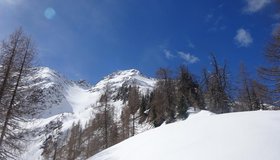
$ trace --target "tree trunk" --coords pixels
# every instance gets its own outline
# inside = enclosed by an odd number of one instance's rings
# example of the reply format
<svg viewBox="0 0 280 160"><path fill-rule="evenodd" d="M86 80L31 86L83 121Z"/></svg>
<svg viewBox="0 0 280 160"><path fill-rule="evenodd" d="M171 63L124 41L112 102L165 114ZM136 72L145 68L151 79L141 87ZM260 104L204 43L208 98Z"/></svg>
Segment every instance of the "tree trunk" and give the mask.
<svg viewBox="0 0 280 160"><path fill-rule="evenodd" d="M54 149L54 151L53 160L56 160L57 148L57 144L55 144Z"/></svg>
<svg viewBox="0 0 280 160"><path fill-rule="evenodd" d="M108 148L108 125L107 110L107 104L108 106L107 102L108 104L107 100L107 96L106 99L105 105L104 116L105 119L104 120L105 129L104 127L105 131L105 148Z"/></svg>

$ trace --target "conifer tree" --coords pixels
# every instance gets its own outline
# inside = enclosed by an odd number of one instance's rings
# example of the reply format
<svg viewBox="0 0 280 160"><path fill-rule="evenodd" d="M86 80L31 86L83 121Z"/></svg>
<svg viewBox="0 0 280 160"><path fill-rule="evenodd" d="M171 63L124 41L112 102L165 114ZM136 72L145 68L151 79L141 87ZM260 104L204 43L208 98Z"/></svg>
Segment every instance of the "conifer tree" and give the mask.
<svg viewBox="0 0 280 160"><path fill-rule="evenodd" d="M184 97L186 96L181 95L178 105L177 109L178 113L178 118L185 119L188 117L188 113L187 113L189 106L189 105L186 98Z"/></svg>
<svg viewBox="0 0 280 160"><path fill-rule="evenodd" d="M171 76L171 72L169 69L161 68L156 72L158 80L155 87L153 92L152 92L150 97L151 99L149 111L149 120L153 122L155 127L159 126L165 121L167 122L165 123L170 123L174 121L175 120L176 112L176 94L175 81Z"/></svg>
<svg viewBox="0 0 280 160"><path fill-rule="evenodd" d="M268 61L267 66L264 66L259 69L259 72L262 78L264 78L270 84L272 84L271 91L271 93L275 96L274 100L274 104L276 104L280 105L280 100L279 102L280 96L280 29L278 29L276 33L273 36L271 41L268 45L265 54L265 56L267 60Z"/></svg>
<svg viewBox="0 0 280 160"><path fill-rule="evenodd" d="M19 121L23 121L25 117L31 115L34 110L30 108L32 106L32 102L28 103L26 101L27 96L23 92L24 84L22 79L29 74L29 70L32 65L32 62L36 53L36 50L33 43L31 39L23 33L22 29L18 29L10 36L8 40L2 42L1 49L1 66L0 71L1 75L0 86L0 108L1 112L0 127L0 159L14 158L16 152L10 153L11 149L18 151L21 151L20 142L20 138L19 134L24 131L18 124Z"/></svg>
<svg viewBox="0 0 280 160"><path fill-rule="evenodd" d="M74 160L78 157L79 157L82 151L81 149L82 139L82 130L80 122L79 121L76 125L74 122L70 131L70 135L67 146L67 160Z"/></svg>
<svg viewBox="0 0 280 160"><path fill-rule="evenodd" d="M110 88L108 84L106 84L104 94L101 95L100 100L99 99L100 104L99 108L102 116L103 116L103 120L102 124L104 133L103 132L104 138L104 147L107 148L109 147L109 140L108 142L109 137L109 133L108 133L110 125L110 120L111 116L110 113L111 107L109 103L110 99Z"/></svg>
<svg viewBox="0 0 280 160"><path fill-rule="evenodd" d="M124 140L130 137L130 112L128 107L126 106L122 109L121 116L121 140Z"/></svg>
<svg viewBox="0 0 280 160"><path fill-rule="evenodd" d="M45 159L49 159L56 160L58 155L58 149L60 146L62 142L60 141L62 141L61 137L63 133L61 132L62 124L63 124L61 120L59 119L51 121L48 125L46 125L44 130L46 139L45 140L43 143L43 146L42 144L41 149L43 149L42 155Z"/></svg>
<svg viewBox="0 0 280 160"><path fill-rule="evenodd" d="M230 90L228 75L226 65L222 66L224 67L219 66L215 56L213 54L212 57L212 66L213 70L210 73L205 70L204 69L203 76L204 88L204 92L207 103L207 109L215 113L226 113L230 111L231 109L230 105L231 101Z"/></svg>
<svg viewBox="0 0 280 160"><path fill-rule="evenodd" d="M241 64L240 69L240 75L241 85L239 89L239 94L238 99L239 107L238 111L251 110L253 110L253 102L252 95L253 97L252 88L252 81L249 77L247 72L246 71L244 64Z"/></svg>
<svg viewBox="0 0 280 160"><path fill-rule="evenodd" d="M197 108L204 109L203 98L201 95L199 83L194 79L194 77L189 71L186 66L183 65L179 67L179 72L177 86L179 94L184 95L190 106Z"/></svg>
<svg viewBox="0 0 280 160"><path fill-rule="evenodd" d="M131 135L133 136L135 135L136 127L135 125L136 121L136 117L137 119L136 114L137 112L140 107L141 103L140 98L140 93L138 87L136 87L135 85L129 88L128 103L129 104L127 104L129 108L130 114L132 116L131 120L132 122L132 126Z"/></svg>
<svg viewBox="0 0 280 160"><path fill-rule="evenodd" d="M158 81L157 86L160 91L163 95L162 99L163 98L167 98L161 102L166 103L165 112L165 116L167 123L174 121L176 112L176 97L174 80L171 77L171 72L169 69L161 68L157 71L157 76L159 79L159 83Z"/></svg>

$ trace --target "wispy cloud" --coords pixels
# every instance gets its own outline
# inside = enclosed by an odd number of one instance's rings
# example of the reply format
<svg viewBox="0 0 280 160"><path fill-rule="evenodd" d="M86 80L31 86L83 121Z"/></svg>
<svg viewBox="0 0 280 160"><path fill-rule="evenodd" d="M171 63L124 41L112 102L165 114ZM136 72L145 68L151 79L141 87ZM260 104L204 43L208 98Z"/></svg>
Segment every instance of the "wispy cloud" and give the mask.
<svg viewBox="0 0 280 160"><path fill-rule="evenodd" d="M199 58L194 55L190 53L186 53L181 51L177 52L177 54L172 54L172 52L170 50L164 49L163 52L166 59L170 59L174 58L178 59L177 58L181 59L185 61L185 63L193 64L198 62L199 60Z"/></svg>
<svg viewBox="0 0 280 160"><path fill-rule="evenodd" d="M224 7L224 3L222 3L218 5L218 7L219 9Z"/></svg>
<svg viewBox="0 0 280 160"><path fill-rule="evenodd" d="M178 51L178 55L181 57L179 58L182 58L185 62L193 64L194 63L198 62L199 60L199 58L189 53L185 53L180 51L179 53Z"/></svg>
<svg viewBox="0 0 280 160"><path fill-rule="evenodd" d="M166 49L164 49L163 52L166 58L169 59L176 57L171 53L172 52Z"/></svg>
<svg viewBox="0 0 280 160"><path fill-rule="evenodd" d="M272 0L245 0L247 4L245 8L244 9L243 8L244 12L249 13L253 13L257 12L261 10L266 6L272 2Z"/></svg>
<svg viewBox="0 0 280 160"><path fill-rule="evenodd" d="M193 49L194 47L195 49L195 46L192 41L188 40L188 47Z"/></svg>
<svg viewBox="0 0 280 160"><path fill-rule="evenodd" d="M207 14L205 18L205 21L210 25L211 25L208 30L209 31L221 31L226 29L227 28L225 24L224 23L224 17L221 15L219 15Z"/></svg>
<svg viewBox="0 0 280 160"><path fill-rule="evenodd" d="M237 30L236 35L234 38L234 39L236 42L240 47L247 47L253 43L253 39L250 33L244 29L242 28L241 28Z"/></svg>
<svg viewBox="0 0 280 160"><path fill-rule="evenodd" d="M213 18L213 14L207 14L205 18L205 21L208 22Z"/></svg>

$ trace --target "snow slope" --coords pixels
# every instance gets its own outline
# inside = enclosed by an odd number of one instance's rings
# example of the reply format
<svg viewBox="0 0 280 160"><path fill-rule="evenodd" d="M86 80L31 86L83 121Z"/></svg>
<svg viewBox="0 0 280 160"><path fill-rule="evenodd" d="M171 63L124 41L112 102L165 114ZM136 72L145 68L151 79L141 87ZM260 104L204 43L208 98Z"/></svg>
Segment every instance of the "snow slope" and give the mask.
<svg viewBox="0 0 280 160"><path fill-rule="evenodd" d="M137 135L105 150L89 159L90 160L179 160L183 159L194 160L280 160L280 111L260 111L235 113L216 115L206 111L201 111L200 113L191 115L187 120L159 127Z"/></svg>
<svg viewBox="0 0 280 160"><path fill-rule="evenodd" d="M74 122L80 121L83 126L89 119L93 117L97 111L97 103L101 96L105 90L105 86L108 85L114 94L117 93L118 89L124 85L136 84L141 90L144 93L152 89L156 81L156 80L143 76L140 72L134 69L115 72L107 76L94 86L89 85L85 82L75 82L67 79L53 70L46 67L40 67L32 69L32 76L24 78L30 85L29 87L39 88L43 94L43 99L38 105L42 110L39 114L32 118L31 122L22 124L23 128L29 129L33 133L25 138L29 141L26 145L25 152L18 158L22 160L33 160L42 159L41 155L42 151L40 147L46 138L44 134L41 134L45 126L49 124L50 122L58 119L63 122L62 131L65 131L71 127ZM114 107L116 115L120 115L122 109L124 105L121 100L113 100L109 103ZM149 125L139 125L139 133L149 128Z"/></svg>

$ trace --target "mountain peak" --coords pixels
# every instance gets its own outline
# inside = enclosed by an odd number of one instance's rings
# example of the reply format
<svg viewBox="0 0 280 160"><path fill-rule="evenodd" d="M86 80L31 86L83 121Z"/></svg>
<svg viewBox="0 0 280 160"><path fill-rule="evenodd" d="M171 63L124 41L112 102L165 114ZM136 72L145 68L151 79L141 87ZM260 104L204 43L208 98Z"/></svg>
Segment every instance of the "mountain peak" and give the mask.
<svg viewBox="0 0 280 160"><path fill-rule="evenodd" d="M141 72L139 70L135 69L129 69L127 70L120 70L116 72L114 72L106 77L106 78L109 77L107 78L112 78L118 76L124 76L128 77L137 75L141 75Z"/></svg>
<svg viewBox="0 0 280 160"><path fill-rule="evenodd" d="M129 69L127 70L120 70L109 75L104 78L104 79L97 83L93 90L99 90L104 89L105 86L108 85L112 88L115 89L120 87L124 85L125 84L129 85L130 84L135 83L135 85L139 86L141 91L151 90L154 85L156 81L155 79L147 78L146 76L142 75L140 71L136 69Z"/></svg>

